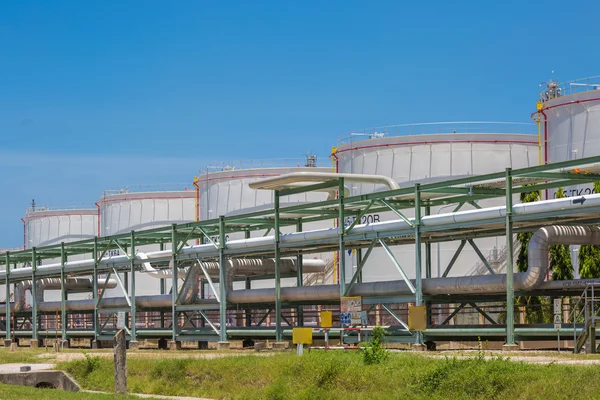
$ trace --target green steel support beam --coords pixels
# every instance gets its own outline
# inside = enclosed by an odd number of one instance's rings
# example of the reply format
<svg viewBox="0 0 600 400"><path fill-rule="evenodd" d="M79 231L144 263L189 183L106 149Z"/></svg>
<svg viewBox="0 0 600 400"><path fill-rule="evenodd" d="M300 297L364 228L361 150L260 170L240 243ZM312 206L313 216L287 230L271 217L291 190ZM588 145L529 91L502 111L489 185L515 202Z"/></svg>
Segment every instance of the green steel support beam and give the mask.
<svg viewBox="0 0 600 400"><path fill-rule="evenodd" d="M381 303L382 308L384 308L395 320L401 324L406 331L412 334L408 326L392 309L385 304L383 303Z"/></svg>
<svg viewBox="0 0 600 400"><path fill-rule="evenodd" d="M383 199L379 199L379 202L387 207L393 212L401 219L407 223L410 227L414 227L416 225L411 221L402 213L390 204L387 200Z"/></svg>
<svg viewBox="0 0 600 400"><path fill-rule="evenodd" d="M100 307L99 306L100 301L103 297L107 287L107 285L104 285L101 291L99 296L97 298L96 304L96 308ZM106 281L108 281L112 275L113 271L114 270L109 270L107 276Z"/></svg>
<svg viewBox="0 0 600 400"><path fill-rule="evenodd" d="M360 222L362 218L369 210L374 203L374 201L370 201L366 208L359 212L355 219L352 223L346 230L346 234L350 233L355 226Z"/></svg>
<svg viewBox="0 0 600 400"><path fill-rule="evenodd" d="M345 239L344 235L345 229L344 223L345 219L345 214L344 209L345 205L344 200L344 190L345 192L344 179L340 178L338 184L339 182L338 191L339 210L338 222L339 244L339 274L338 278L340 291L340 298L344 295L346 289L345 278L346 271L345 266L346 257L345 252Z"/></svg>
<svg viewBox="0 0 600 400"><path fill-rule="evenodd" d="M99 253L98 242L98 238L96 235L94 238L93 256L94 262L92 278L93 293L92 295L94 302L95 306L93 310L93 325L94 333L93 340L96 341L98 334L98 271L98 257Z"/></svg>
<svg viewBox="0 0 600 400"><path fill-rule="evenodd" d="M497 324L497 322L488 315L483 309L476 305L476 303L472 302L468 304L470 304L475 310L477 310L479 314L480 314L487 320L493 324Z"/></svg>
<svg viewBox="0 0 600 400"><path fill-rule="evenodd" d="M163 295L166 293L166 283L165 278L161 278L160 281L160 294ZM164 311L160 311L160 326L161 328L165 328L165 324ZM162 251L164 250L164 244L162 241L159 245L159 250Z"/></svg>
<svg viewBox="0 0 600 400"><path fill-rule="evenodd" d="M447 267L442 275L442 277L446 278L448 274L457 260L464 247L466 244L466 240L462 240L461 243L456 251Z"/></svg>
<svg viewBox="0 0 600 400"><path fill-rule="evenodd" d="M454 208L452 212L454 213L459 211L464 205L466 203L462 202L460 203Z"/></svg>
<svg viewBox="0 0 600 400"><path fill-rule="evenodd" d="M197 228L198 227L194 227L186 236L184 240L181 243L178 249L177 250L178 254L181 251L193 234ZM135 258L135 253L134 256Z"/></svg>
<svg viewBox="0 0 600 400"><path fill-rule="evenodd" d="M220 302L220 297L219 293L215 287L213 281L208 272L204 264L200 259L196 259L205 277L208 282L210 287L212 290L213 294L218 302ZM191 271L190 267L186 276L186 282L189 277ZM179 299L178 297L178 301L179 303Z"/></svg>
<svg viewBox="0 0 600 400"><path fill-rule="evenodd" d="M297 286L302 288L303 284L303 256L300 252L296 257L297 271ZM304 326L304 311L302 305L298 305L297 309L298 323L300 327ZM296 231L301 233L302 229L302 221L303 220L299 219L296 225Z"/></svg>
<svg viewBox="0 0 600 400"><path fill-rule="evenodd" d="M272 309L271 307L259 321L256 326L258 327L259 326L264 322L272 311Z"/></svg>
<svg viewBox="0 0 600 400"><path fill-rule="evenodd" d="M136 253L135 232L132 230L130 234L131 241L130 246L130 267L131 279L129 291L130 294L131 304L130 303L131 309L130 317L131 325L131 341L137 341L136 314L136 296L135 292L136 284L136 276L135 265Z"/></svg>
<svg viewBox="0 0 600 400"><path fill-rule="evenodd" d="M382 239L378 239L379 242L392 262L399 272L407 285L410 291L415 295L418 289L413 285L408 276L403 269L393 253L387 244Z"/></svg>
<svg viewBox="0 0 600 400"><path fill-rule="evenodd" d="M468 242L474 250L487 269L492 275L496 273L493 270L490 266L487 260L481 252L477 245L475 243L473 239L468 239Z"/></svg>
<svg viewBox="0 0 600 400"><path fill-rule="evenodd" d="M12 315L11 317L10 296L10 253L8 250L5 254L5 259L6 263L5 267L6 275L5 284L6 300L5 304L6 308L5 313L6 338L6 339L11 341L11 323Z"/></svg>
<svg viewBox="0 0 600 400"><path fill-rule="evenodd" d="M425 243L425 249L426 279L430 279L432 276L432 269L431 248L431 241L430 243L429 241ZM425 206L425 216L429 216L431 214L431 210L429 206Z"/></svg>
<svg viewBox="0 0 600 400"><path fill-rule="evenodd" d="M363 250L362 248L358 248L357 250L356 248L357 264L358 265L364 264L363 263ZM363 278L362 267L360 271L357 270L358 275L357 276L357 280L355 280L359 283L361 283L363 282Z"/></svg>
<svg viewBox="0 0 600 400"><path fill-rule="evenodd" d="M512 178L511 169L507 168L505 172L506 186L506 226L506 259L507 303L506 334L506 344L510 346L515 344L514 333L514 292L513 259L513 235L512 206L513 202L512 195Z"/></svg>
<svg viewBox="0 0 600 400"><path fill-rule="evenodd" d="M443 322L439 325L445 325L461 310L465 307L467 303L461 303Z"/></svg>
<svg viewBox="0 0 600 400"><path fill-rule="evenodd" d="M219 249L219 245L213 241L213 240L203 228L199 227L198 228L198 229L204 236L209 242L211 244L216 248Z"/></svg>
<svg viewBox="0 0 600 400"><path fill-rule="evenodd" d="M421 193L420 184L416 183L415 188L415 221L414 225L415 231L415 266L416 278L415 276L416 284L416 288L415 296L416 294L415 306L421 306L423 302L422 283L422 270L421 257L422 253L421 244L421 233L420 229L421 221ZM415 344L419 346L424 344L422 332L417 332L415 340Z"/></svg>
<svg viewBox="0 0 600 400"><path fill-rule="evenodd" d="M357 270L354 274L342 297L347 296L350 291L355 283L359 280L362 275L362 270L377 241L373 240L368 248L366 253L364 257L360 253ZM362 249L358 249L359 252Z"/></svg>
<svg viewBox="0 0 600 400"><path fill-rule="evenodd" d="M172 321L172 342L176 342L178 331L177 299L178 295L178 277L177 254L177 225L172 223L171 230L171 240L172 274L172 287L171 291L172 299L172 313L171 317Z"/></svg>
<svg viewBox="0 0 600 400"><path fill-rule="evenodd" d="M64 250L64 242L61 242L61 303L61 337L63 341L67 339L66 333L67 325L66 304L66 300L65 278L66 280L65 271L65 265L67 256Z"/></svg>
<svg viewBox="0 0 600 400"><path fill-rule="evenodd" d="M469 201L468 203L473 206L473 207L477 209L481 209L482 208L478 203L477 205L476 201Z"/></svg>
<svg viewBox="0 0 600 400"><path fill-rule="evenodd" d="M220 332L217 328L210 320L202 310L198 310L198 311L203 318L209 325L217 335L220 335Z"/></svg>
<svg viewBox="0 0 600 400"><path fill-rule="evenodd" d="M220 315L219 338L220 342L227 342L228 339L227 332L227 263L225 257L224 251L226 247L225 238L225 231L226 225L224 216L219 216L219 265L220 269L219 274L220 279L219 284L220 301L219 305Z"/></svg>
<svg viewBox="0 0 600 400"><path fill-rule="evenodd" d="M36 247L33 247L31 252L32 256L32 286L31 290L32 298L32 313L31 317L32 329L32 340L37 342L38 338L38 325L37 302L37 279L36 275L37 267L38 259L37 261Z"/></svg>
<svg viewBox="0 0 600 400"><path fill-rule="evenodd" d="M535 173L527 174L520 176L528 176L536 178L550 179L557 180L571 180L594 181L600 181L600 175L596 174L581 174L565 172L539 172Z"/></svg>
<svg viewBox="0 0 600 400"><path fill-rule="evenodd" d="M282 320L281 311L281 282L280 259L280 220L279 222L280 194L279 190L274 192L274 213L275 211L274 219L275 223L274 227L275 247L274 251L275 253L275 308L276 330L276 342L281 342L283 338L282 335L282 329L281 324Z"/></svg>

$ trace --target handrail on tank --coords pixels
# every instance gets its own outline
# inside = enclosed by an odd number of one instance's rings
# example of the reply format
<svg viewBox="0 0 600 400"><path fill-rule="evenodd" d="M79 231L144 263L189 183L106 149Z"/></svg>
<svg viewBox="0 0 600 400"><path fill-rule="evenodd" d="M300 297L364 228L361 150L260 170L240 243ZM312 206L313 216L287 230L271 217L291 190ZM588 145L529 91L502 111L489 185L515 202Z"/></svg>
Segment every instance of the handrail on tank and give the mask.
<svg viewBox="0 0 600 400"><path fill-rule="evenodd" d="M536 134L536 125L531 123L521 122L501 122L479 121L457 121L455 122L438 122L406 124L383 126L364 129L359 131L355 131L342 135L338 140L339 145L349 143L357 140L374 139L378 138L400 136L435 134L463 134L467 133L474 134Z"/></svg>
<svg viewBox="0 0 600 400"><path fill-rule="evenodd" d="M309 152L305 157L297 158L282 158L260 159L231 160L218 163L210 164L203 166L199 169L199 176L216 172L266 168L287 168L310 167L329 167L329 161L328 157L319 157Z"/></svg>
<svg viewBox="0 0 600 400"><path fill-rule="evenodd" d="M103 197L111 195L130 193L158 192L189 191L193 191L193 187L190 189L190 183L154 183L152 184L139 184L122 186L120 187L108 188L103 191Z"/></svg>
<svg viewBox="0 0 600 400"><path fill-rule="evenodd" d="M26 207L26 217L34 213L43 212L53 211L74 210L88 210L95 209L94 203L81 203L73 203L62 205L56 206L52 206L44 205L40 206L36 205L35 208L31 207Z"/></svg>
<svg viewBox="0 0 600 400"><path fill-rule="evenodd" d="M600 75L586 77L568 81L559 84L558 80L549 80L540 84L542 90L540 93L540 101L545 102L556 98L579 93L600 90Z"/></svg>

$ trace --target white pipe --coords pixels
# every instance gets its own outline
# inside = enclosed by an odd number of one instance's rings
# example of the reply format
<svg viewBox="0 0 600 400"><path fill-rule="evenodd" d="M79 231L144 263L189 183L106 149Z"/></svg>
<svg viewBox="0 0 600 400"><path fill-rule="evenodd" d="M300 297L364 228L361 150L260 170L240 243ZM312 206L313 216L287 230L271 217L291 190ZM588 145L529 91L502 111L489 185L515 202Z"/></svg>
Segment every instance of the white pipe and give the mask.
<svg viewBox="0 0 600 400"><path fill-rule="evenodd" d="M384 185L391 189L400 189L398 183L389 177L381 175L358 174L344 173L310 172L295 172L288 174L266 178L250 183L249 186L252 189L272 190L281 188L285 186L288 188L298 186L310 182L324 182L342 178L346 181L359 183L378 184Z"/></svg>
<svg viewBox="0 0 600 400"><path fill-rule="evenodd" d="M587 209L600 207L600 193L572 198L555 199L530 203L516 204L513 208L513 216L530 216L541 213L573 210L577 213L583 213ZM482 222L505 217L505 206L462 211L453 213L425 216L421 218L421 225L428 228L443 228L448 225L453 224ZM402 219L388 221L356 225L352 231L348 234L348 238L359 238L367 234L393 232L395 236L410 235L414 234L414 228ZM309 243L307 242L333 243L339 241L338 228L316 230L282 234L280 240L282 245ZM267 236L247 239L232 240L227 243L227 249L232 250L259 249L268 249L274 246L275 236ZM218 251L211 243L185 247L180 251L180 260L218 256ZM125 256L121 255L102 259L99 264L102 268L109 268L127 265L131 262ZM80 270L94 265L93 259L78 261L70 261L64 265L67 272ZM148 260L168 260L171 256L171 250L165 250L146 253ZM29 278L33 272L30 266L11 270L11 277L18 278ZM60 273L61 263L37 266L38 273ZM0 280L4 278L6 273L3 269L0 273Z"/></svg>

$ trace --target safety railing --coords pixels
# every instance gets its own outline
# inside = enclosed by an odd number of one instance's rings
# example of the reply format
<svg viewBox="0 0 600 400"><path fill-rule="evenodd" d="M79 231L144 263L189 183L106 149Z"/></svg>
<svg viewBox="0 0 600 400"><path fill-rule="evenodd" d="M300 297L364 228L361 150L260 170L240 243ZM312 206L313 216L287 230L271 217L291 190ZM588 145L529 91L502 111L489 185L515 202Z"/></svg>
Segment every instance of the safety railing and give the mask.
<svg viewBox="0 0 600 400"><path fill-rule="evenodd" d="M579 353L587 343L588 347L587 352L595 352L595 333L596 321L600 321L600 307L596 306L600 304L600 298L595 297L600 294L600 284L588 284L576 303L571 309L569 321L572 322L573 328L574 353ZM583 322L584 328L578 332L577 325Z"/></svg>
<svg viewBox="0 0 600 400"><path fill-rule="evenodd" d="M103 193L104 196L119 194L132 193L155 192L184 191L193 190L193 185L191 181L186 183L165 183L143 184L129 185L120 187L104 189Z"/></svg>
<svg viewBox="0 0 600 400"><path fill-rule="evenodd" d="M560 97L584 92L600 90L600 75L590 76L592 77L581 78L561 83L557 81L550 80L539 85L543 88L540 94L540 101L545 102Z"/></svg>
<svg viewBox="0 0 600 400"><path fill-rule="evenodd" d="M78 203L79 202L71 202L73 203L68 203L57 205L42 205L34 207L30 207L26 208L26 216L28 216L35 213L51 211L71 210L90 209L96 208L93 203L82 202Z"/></svg>
<svg viewBox="0 0 600 400"><path fill-rule="evenodd" d="M338 140L339 145L361 140L382 138L384 137L437 134L532 134L537 134L536 125L532 123L510 122L463 121L456 122L441 122L425 123L407 124L384 126L369 128L344 134Z"/></svg>
<svg viewBox="0 0 600 400"><path fill-rule="evenodd" d="M263 168L287 168L310 167L331 167L331 162L328 157L320 157L310 154L302 158L284 158L262 159L234 160L226 161L219 163L212 164L204 166L199 169L199 176L214 172L239 170Z"/></svg>

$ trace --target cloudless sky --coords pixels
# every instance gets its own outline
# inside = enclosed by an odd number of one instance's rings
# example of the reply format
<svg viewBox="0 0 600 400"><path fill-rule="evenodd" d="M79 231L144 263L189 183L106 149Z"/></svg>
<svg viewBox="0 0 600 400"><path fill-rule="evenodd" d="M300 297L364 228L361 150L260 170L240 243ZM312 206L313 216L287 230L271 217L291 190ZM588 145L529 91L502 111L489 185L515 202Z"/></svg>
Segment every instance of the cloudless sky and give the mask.
<svg viewBox="0 0 600 400"><path fill-rule="evenodd" d="M308 150L325 158L339 136L351 130L402 123L468 120L528 122L542 81L552 77L565 80L600 74L599 26L600 1L491 1L300 1L217 2L201 1L39 1L0 2L0 248L22 245L22 216L33 197L40 204L63 206L81 202L92 206L105 188L139 183L190 182L200 166L234 159L302 157Z"/></svg>

